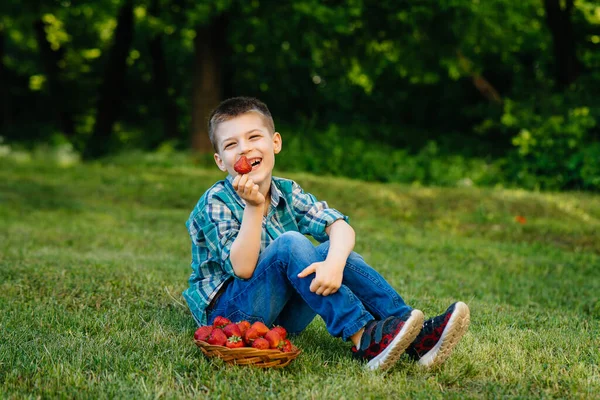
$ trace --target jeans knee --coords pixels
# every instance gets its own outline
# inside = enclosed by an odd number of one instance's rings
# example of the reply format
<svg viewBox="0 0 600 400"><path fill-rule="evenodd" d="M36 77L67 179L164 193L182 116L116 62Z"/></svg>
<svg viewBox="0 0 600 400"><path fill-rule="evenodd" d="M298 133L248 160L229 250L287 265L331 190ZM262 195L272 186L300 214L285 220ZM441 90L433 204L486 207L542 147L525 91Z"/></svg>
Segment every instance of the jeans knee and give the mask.
<svg viewBox="0 0 600 400"><path fill-rule="evenodd" d="M282 248L290 252L292 252L298 248L305 249L309 245L313 247L309 239L299 232L293 231L288 231L279 236L277 240Z"/></svg>
<svg viewBox="0 0 600 400"><path fill-rule="evenodd" d="M318 261L322 261L320 256L312 242L304 235L298 232L292 231L283 234L275 240L278 242L277 252L285 259L288 273L292 273L298 268L301 270L312 263Z"/></svg>

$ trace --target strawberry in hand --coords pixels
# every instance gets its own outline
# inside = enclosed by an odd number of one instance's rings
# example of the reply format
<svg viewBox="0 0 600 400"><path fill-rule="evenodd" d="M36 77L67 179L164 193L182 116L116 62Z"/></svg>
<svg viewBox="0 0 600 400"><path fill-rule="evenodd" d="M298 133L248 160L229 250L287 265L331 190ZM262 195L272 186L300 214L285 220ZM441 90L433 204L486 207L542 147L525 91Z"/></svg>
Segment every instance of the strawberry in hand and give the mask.
<svg viewBox="0 0 600 400"><path fill-rule="evenodd" d="M248 161L246 157L247 156L241 156L239 160L234 164L234 169L237 173L242 174L246 174L252 171L252 166Z"/></svg>

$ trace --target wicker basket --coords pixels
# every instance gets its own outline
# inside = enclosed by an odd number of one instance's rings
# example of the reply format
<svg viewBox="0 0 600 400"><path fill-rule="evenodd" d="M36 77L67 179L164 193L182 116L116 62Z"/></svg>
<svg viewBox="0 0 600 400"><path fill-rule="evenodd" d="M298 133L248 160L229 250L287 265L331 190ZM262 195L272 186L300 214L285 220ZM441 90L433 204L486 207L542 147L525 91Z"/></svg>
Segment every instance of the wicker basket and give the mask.
<svg viewBox="0 0 600 400"><path fill-rule="evenodd" d="M217 357L222 359L228 363L238 365L250 365L262 368L279 368L287 366L292 361L300 354L300 350L293 345L293 352L283 352L274 349L264 350L248 347L232 349L222 346L212 345L203 341L195 340L196 344L207 357Z"/></svg>

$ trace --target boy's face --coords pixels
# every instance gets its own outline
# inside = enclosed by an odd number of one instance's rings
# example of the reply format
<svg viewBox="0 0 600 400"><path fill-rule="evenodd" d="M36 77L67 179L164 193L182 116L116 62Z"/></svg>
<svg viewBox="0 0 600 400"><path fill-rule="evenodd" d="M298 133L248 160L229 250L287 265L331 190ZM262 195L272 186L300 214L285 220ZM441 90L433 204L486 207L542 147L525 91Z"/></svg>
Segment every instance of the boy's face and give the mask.
<svg viewBox="0 0 600 400"><path fill-rule="evenodd" d="M226 171L233 176L237 175L233 168L235 162L239 160L242 155L246 156L252 167L252 171L247 175L259 186L261 193L265 194L269 189L275 161L275 155L280 152L282 144L281 135L277 132L272 134L264 124L262 115L255 112L249 112L218 124L215 137L218 152L213 155L217 165L222 171Z"/></svg>

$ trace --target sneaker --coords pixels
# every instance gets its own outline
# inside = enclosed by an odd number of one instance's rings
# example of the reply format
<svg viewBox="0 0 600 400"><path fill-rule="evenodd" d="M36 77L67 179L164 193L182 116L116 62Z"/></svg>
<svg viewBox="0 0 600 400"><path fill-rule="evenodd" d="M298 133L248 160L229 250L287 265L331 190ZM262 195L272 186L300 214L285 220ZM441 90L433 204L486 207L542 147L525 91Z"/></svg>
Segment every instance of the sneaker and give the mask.
<svg viewBox="0 0 600 400"><path fill-rule="evenodd" d="M369 360L366 366L367 369L374 370L385 370L391 367L399 358L413 341L420 331L424 318L423 313L419 310L413 310L402 318L394 317L390 317L384 320L380 320L370 321L366 326L361 338L359 348L352 347L353 356L356 358Z"/></svg>
<svg viewBox="0 0 600 400"><path fill-rule="evenodd" d="M451 305L444 314L438 316L427 320L423 325L422 330L406 351L409 356L417 361L421 366L429 368L439 365L447 359L455 346L466 332L470 321L470 312L468 306L462 302L458 302Z"/></svg>

